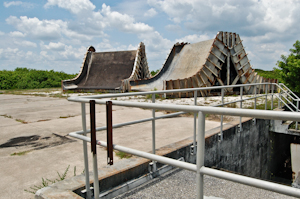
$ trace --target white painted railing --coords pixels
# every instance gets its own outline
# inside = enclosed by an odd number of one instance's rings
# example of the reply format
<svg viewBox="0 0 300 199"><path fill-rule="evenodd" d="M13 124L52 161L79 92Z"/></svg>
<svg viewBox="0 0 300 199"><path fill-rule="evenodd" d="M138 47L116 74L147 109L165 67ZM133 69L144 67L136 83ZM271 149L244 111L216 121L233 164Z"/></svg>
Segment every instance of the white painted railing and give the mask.
<svg viewBox="0 0 300 199"><path fill-rule="evenodd" d="M87 198L91 197L88 172L89 170L87 154L87 142L91 142L91 138L86 136L91 130L86 129L86 118L85 103L105 104L109 101L111 101L112 105L152 109L152 118L148 118L119 124L112 125L113 128L144 122L152 121L152 154L140 151L117 145L113 145L114 149L127 153L162 163L196 172L197 184L197 198L203 198L203 175L209 175L220 178L280 193L296 197L300 197L300 189L290 187L278 184L239 175L204 167L205 141L205 114L229 115L233 116L248 117L264 119L279 120L300 121L300 113L298 113L298 105L295 112L288 112L264 110L247 109L243 109L243 101L255 99L254 109L256 106L256 98L265 97L265 109L267 109L267 103L268 95L271 95L271 109L273 109L273 96L277 97L279 101L286 103L290 93L285 91L280 85L273 83L262 83L260 84L254 84L227 86L212 87L184 89L157 91L143 92L127 93L107 94L90 96L71 97L67 100L81 103L82 115L82 121L83 131L73 132L68 135L83 140L83 147L86 176L86 182ZM167 117L170 117L187 112L194 112L194 133L193 148L197 148L196 156L197 158L197 164L188 163L157 155L155 155L155 120ZM266 88L266 94L256 94L256 89L253 97L243 98L243 92L240 93L240 99L230 103L240 102L240 108L231 108L217 107L225 105L224 100L224 88L240 87L241 92L244 86L253 86L256 88L260 85L270 85L272 88L269 94ZM195 105L181 105L159 104L155 103L155 94L177 93L175 92L194 92ZM197 92L201 90L214 90L221 89L222 103L215 107L209 106L197 106ZM136 96L138 95L152 95L152 103L108 100L104 98L114 98L126 96ZM94 197L99 199L99 191L97 160L97 156L93 155L94 191ZM155 115L155 110L165 110L178 111L180 112L157 117ZM107 142L97 140L95 144L107 147ZM107 129L107 125L99 128L95 128L94 131ZM221 127L220 140L222 140L222 129L223 121L221 117ZM273 93L274 87L280 89L280 93ZM241 118L240 120L240 129L242 129ZM299 98L293 98L298 102ZM198 122L198 130L196 127Z"/></svg>

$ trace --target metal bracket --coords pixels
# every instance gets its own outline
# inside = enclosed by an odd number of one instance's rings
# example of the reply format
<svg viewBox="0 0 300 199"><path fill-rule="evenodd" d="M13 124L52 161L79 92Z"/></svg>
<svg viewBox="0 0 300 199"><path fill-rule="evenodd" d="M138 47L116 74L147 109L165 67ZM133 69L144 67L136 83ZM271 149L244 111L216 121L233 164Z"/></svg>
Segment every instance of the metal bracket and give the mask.
<svg viewBox="0 0 300 199"><path fill-rule="evenodd" d="M151 174L153 178L157 177L158 176L156 164L158 162L155 161L153 161L149 163L148 168L149 173Z"/></svg>
<svg viewBox="0 0 300 199"><path fill-rule="evenodd" d="M196 153L196 151L197 145L193 146L195 145L191 145L190 148L190 153L191 155L195 155Z"/></svg>

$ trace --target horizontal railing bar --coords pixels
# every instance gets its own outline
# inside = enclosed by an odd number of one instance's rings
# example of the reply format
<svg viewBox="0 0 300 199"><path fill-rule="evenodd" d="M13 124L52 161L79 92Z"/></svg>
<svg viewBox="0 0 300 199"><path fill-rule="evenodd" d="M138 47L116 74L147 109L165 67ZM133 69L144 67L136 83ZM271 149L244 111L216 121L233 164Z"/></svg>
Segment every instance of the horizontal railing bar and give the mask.
<svg viewBox="0 0 300 199"><path fill-rule="evenodd" d="M275 183L262 180L244 176L227 172L209 168L205 167L201 167L200 169L200 173L203 174L223 179L243 184L263 189L283 194L295 197L300 197L300 189L295 188Z"/></svg>
<svg viewBox="0 0 300 199"><path fill-rule="evenodd" d="M273 85L279 86L275 83L271 83L265 82L267 83L263 83L243 84L234 85L220 86L205 87L195 88L178 89L166 90L153 91L137 92L123 93L105 94L89 96L83 96L69 97L68 100L73 101L72 99L81 98L99 99L102 98L112 98L130 96L143 95L154 94L173 93L184 92L188 92L206 90L215 90L225 88L229 88L242 87L249 86L266 85L270 85L275 84Z"/></svg>
<svg viewBox="0 0 300 199"><path fill-rule="evenodd" d="M153 120L152 116L151 118L149 118L138 120L122 123L116 124L113 125L113 128L117 128L122 127L128 125L136 124L146 122L148 121L152 121ZM175 112L177 113L173 113L160 116L155 117L155 119L161 119L173 117L183 114L187 113L185 112ZM85 131L80 131L72 132L78 134L90 133L90 129L89 129L84 132ZM96 128L96 131L100 131L105 130L108 128L105 126L101 127Z"/></svg>
<svg viewBox="0 0 300 199"><path fill-rule="evenodd" d="M113 147L113 149L130 154L151 160L159 162L165 164L177 167L188 170L196 172L196 165L194 164L189 163L180 161L170 158L165 157L163 156L152 154L145 152L129 148L114 144ZM69 133L70 136L89 142L92 140L88 137L74 133ZM101 146L106 147L107 147L107 143L106 142L97 140L96 143Z"/></svg>
<svg viewBox="0 0 300 199"><path fill-rule="evenodd" d="M201 111L205 113L211 114L224 115L238 116L245 117L250 117L263 119L286 120L296 121L300 121L300 113L280 112L279 115L277 111L261 110L246 109L234 108L230 108L206 106L184 105L157 104L157 103L134 102L120 101L111 100L113 105L142 108L149 109L171 110L176 111L193 112L197 112ZM91 100L86 98L84 99L77 99L72 101L88 103ZM95 102L98 104L105 104L107 100L100 100L96 99Z"/></svg>
<svg viewBox="0 0 300 199"><path fill-rule="evenodd" d="M266 94L262 94L260 95L255 96L257 97L253 97L245 98L233 101L228 102L221 104L213 105L213 107L216 107L224 105L228 105L228 104L240 102L253 99L263 97L268 95Z"/></svg>

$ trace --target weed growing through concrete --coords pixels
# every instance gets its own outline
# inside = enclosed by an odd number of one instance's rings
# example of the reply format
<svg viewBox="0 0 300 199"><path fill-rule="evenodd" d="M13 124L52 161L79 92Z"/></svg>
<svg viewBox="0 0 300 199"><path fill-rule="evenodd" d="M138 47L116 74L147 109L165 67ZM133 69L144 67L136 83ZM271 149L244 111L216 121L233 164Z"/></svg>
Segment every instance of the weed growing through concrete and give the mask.
<svg viewBox="0 0 300 199"><path fill-rule="evenodd" d="M24 191L30 193L34 194L40 189L48 186L57 182L65 180L70 167L70 165L68 165L68 166L64 172L64 173L61 174L57 171L58 176L59 177L54 180L51 180L47 178L43 178L42 176L42 181L40 185L36 185L32 186L28 189L24 189ZM76 166L74 166L74 171L73 173L75 177L76 175ZM81 172L84 173L84 172L85 171Z"/></svg>
<svg viewBox="0 0 300 199"><path fill-rule="evenodd" d="M115 153L118 157L122 159L125 158L127 159L132 157L132 155L124 152L119 151L115 151Z"/></svg>
<svg viewBox="0 0 300 199"><path fill-rule="evenodd" d="M59 118L65 119L66 118L75 117L75 115L68 115L66 116L60 116Z"/></svg>
<svg viewBox="0 0 300 199"><path fill-rule="evenodd" d="M0 115L0 116L4 116L3 117L12 119L12 116L5 114L4 115Z"/></svg>
<svg viewBox="0 0 300 199"><path fill-rule="evenodd" d="M13 156L21 156L26 154L32 151L33 150L29 150L27 151L16 152L9 155Z"/></svg>
<svg viewBox="0 0 300 199"><path fill-rule="evenodd" d="M28 124L29 123L21 119L16 119L17 122L20 122L24 124Z"/></svg>

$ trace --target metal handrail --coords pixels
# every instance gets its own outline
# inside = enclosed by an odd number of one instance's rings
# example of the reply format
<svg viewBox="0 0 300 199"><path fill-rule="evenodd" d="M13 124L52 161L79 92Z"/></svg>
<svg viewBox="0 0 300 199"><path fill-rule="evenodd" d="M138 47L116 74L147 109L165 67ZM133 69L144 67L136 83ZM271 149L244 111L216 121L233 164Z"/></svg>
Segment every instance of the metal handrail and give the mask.
<svg viewBox="0 0 300 199"><path fill-rule="evenodd" d="M224 89L231 87L240 87L242 92L243 86L254 86L256 89L258 85L272 85L272 108L273 106L273 86L281 87L277 84L271 83L255 84L212 87L185 89L157 91L127 93L107 94L92 96L88 96L72 97L68 98L69 101L80 102L82 109L82 121L83 131L72 132L68 135L83 140L83 146L85 166L85 170L89 172L87 153L87 145L86 143L91 141L90 138L85 136L90 130L86 129L86 119L85 103L88 103L92 100L97 104L106 104L107 101L111 101L112 105L152 109L152 118L123 123L114 125L114 127L118 127L141 122L152 121L152 154L116 145L112 147L117 150L152 160L190 170L196 172L197 186L197 198L203 198L203 175L210 175L248 185L254 186L265 189L292 196L300 197L300 190L298 189L260 180L242 176L239 175L204 167L205 139L205 114L230 115L235 116L277 120L283 120L300 121L300 113L296 112L277 112L265 110L248 110L242 109L242 102L251 99L255 99L255 108L256 106L256 99L260 97L266 97L265 108L266 110L267 105L268 90L264 95L256 95L256 90L255 91L255 97L245 98L243 100L242 93L240 91L241 99L232 103L240 102L241 108L237 109L233 108L197 106L197 91L204 90L221 89L222 93L222 106L225 104L223 100L224 96ZM160 118L169 117L171 115L156 117L155 114L155 110L162 110L182 111L178 113L173 113L173 116L187 112L194 112L194 139L193 146L196 147L196 135L197 137L197 164L186 163L157 155L155 155L155 120ZM155 94L170 93L175 93L178 92L194 92L195 105L185 105L159 104L155 103ZM102 98L112 98L125 96L144 95L148 95L152 94L152 103L120 101L114 100L106 100ZM97 198L99 194L99 183L95 183L98 178L97 171L97 158L95 155L93 159L94 180L94 186L95 198ZM89 177L88 172L86 172L86 183L87 197L90 198ZM97 140L96 143L107 148L106 142ZM196 131L196 126L197 114L198 116L198 128ZM101 127L96 130L103 130L107 127ZM221 132L223 123L221 119ZM242 127L240 118L240 128ZM280 100L285 103L280 97L279 95Z"/></svg>

